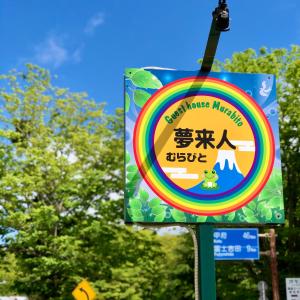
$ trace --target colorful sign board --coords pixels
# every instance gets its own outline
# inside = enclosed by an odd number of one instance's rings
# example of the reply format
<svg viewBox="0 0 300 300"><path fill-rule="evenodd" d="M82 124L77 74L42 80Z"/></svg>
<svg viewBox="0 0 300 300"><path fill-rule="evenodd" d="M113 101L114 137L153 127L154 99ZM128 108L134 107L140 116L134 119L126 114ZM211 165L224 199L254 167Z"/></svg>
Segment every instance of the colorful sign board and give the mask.
<svg viewBox="0 0 300 300"><path fill-rule="evenodd" d="M205 222L228 223L280 223L284 221L281 171L279 143L275 77L271 75L264 74L211 73L207 75L196 72L161 70L127 69L125 73L126 170L125 213L126 222L172 223L176 222L189 223Z"/></svg>
<svg viewBox="0 0 300 300"><path fill-rule="evenodd" d="M286 278L286 290L287 300L300 300L300 278Z"/></svg>
<svg viewBox="0 0 300 300"><path fill-rule="evenodd" d="M215 229L213 234L214 242L214 254L215 260L256 260L260 258L259 251L259 242L258 229L252 228L231 228L233 229L225 228L220 229Z"/></svg>

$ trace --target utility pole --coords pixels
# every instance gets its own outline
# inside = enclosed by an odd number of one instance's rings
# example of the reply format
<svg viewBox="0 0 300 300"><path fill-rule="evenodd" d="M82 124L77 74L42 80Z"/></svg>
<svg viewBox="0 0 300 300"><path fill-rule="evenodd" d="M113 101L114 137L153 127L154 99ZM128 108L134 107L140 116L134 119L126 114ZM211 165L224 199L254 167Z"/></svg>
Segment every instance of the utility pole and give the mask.
<svg viewBox="0 0 300 300"><path fill-rule="evenodd" d="M273 300L280 300L279 286L279 282L278 267L277 262L276 241L276 234L274 229L270 229L268 233L258 235L263 238L269 238L270 250L260 252L261 255L269 256L270 260L271 277L272 283L272 288Z"/></svg>
<svg viewBox="0 0 300 300"><path fill-rule="evenodd" d="M273 300L280 300L279 287L279 280L277 262L276 243L276 236L274 228L269 230L270 244L270 260L272 279L272 284Z"/></svg>

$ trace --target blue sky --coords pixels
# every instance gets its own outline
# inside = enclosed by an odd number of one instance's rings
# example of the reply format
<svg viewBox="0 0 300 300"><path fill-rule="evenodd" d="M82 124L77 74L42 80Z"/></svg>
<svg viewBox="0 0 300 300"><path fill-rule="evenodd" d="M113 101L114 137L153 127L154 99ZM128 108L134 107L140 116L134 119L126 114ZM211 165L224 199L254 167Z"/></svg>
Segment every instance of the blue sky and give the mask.
<svg viewBox="0 0 300 300"><path fill-rule="evenodd" d="M1 57L0 72L4 73L13 68L21 68L25 62L33 62L49 69L59 77L54 83L69 88L74 91L86 91L94 99L108 104L107 111L111 113L115 108L123 106L123 72L126 67L158 66L189 70L194 70L198 68L196 61L203 55L211 20L211 12L217 4L217 0L90 0L0 0L0 28L1 44L0 53ZM288 47L292 44L300 44L300 0L227 0L230 9L231 21L231 31L222 35L216 57L221 60L231 57L232 53L250 48L259 49L262 45L269 48Z"/></svg>

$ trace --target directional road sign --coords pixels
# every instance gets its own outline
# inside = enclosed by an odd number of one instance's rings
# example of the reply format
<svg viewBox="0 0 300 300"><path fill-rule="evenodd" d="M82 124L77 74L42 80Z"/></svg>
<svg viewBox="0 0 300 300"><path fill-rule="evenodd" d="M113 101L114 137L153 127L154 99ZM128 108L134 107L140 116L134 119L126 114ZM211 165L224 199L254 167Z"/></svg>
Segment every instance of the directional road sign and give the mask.
<svg viewBox="0 0 300 300"><path fill-rule="evenodd" d="M252 228L241 228L237 229L222 228L214 230L214 254L215 260L252 260L259 259L259 246L258 229Z"/></svg>
<svg viewBox="0 0 300 300"><path fill-rule="evenodd" d="M82 280L73 291L72 293L73 297L77 300L93 300L96 298L96 294L95 292L87 280Z"/></svg>

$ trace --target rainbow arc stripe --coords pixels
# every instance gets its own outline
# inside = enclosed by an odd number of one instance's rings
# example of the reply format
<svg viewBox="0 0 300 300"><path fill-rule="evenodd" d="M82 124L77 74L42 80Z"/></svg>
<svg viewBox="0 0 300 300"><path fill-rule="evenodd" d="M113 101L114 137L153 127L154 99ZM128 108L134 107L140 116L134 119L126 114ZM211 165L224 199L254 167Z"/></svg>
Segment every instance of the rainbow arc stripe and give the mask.
<svg viewBox="0 0 300 300"><path fill-rule="evenodd" d="M274 139L271 127L264 113L261 108L252 97L236 86L227 82L215 78L205 77L188 77L172 82L153 94L141 110L135 126L133 144L135 159L140 172L144 180L157 196L170 205L180 210L197 215L204 215L208 216L225 214L236 210L244 206L256 197L265 185L269 178L273 168L275 153ZM234 106L248 121L252 129L255 140L255 155L252 167L247 175L241 183L229 191L214 195L198 195L184 190L175 185L165 174L162 170L157 161L155 153L154 136L157 124L162 115L169 106L188 97L196 96L199 95L206 95L213 96L228 102Z"/></svg>

